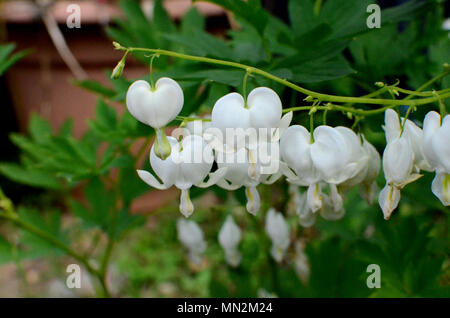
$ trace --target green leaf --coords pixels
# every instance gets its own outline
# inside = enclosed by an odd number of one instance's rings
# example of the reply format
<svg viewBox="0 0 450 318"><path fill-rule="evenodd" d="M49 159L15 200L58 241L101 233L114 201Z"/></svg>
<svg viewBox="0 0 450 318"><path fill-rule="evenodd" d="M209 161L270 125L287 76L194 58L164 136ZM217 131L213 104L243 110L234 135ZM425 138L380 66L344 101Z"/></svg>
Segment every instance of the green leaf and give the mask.
<svg viewBox="0 0 450 318"><path fill-rule="evenodd" d="M61 211L54 210L45 215L41 214L38 210L23 207L19 207L18 212L20 219L44 232L56 240L64 244L68 244L69 241L66 235L61 228ZM29 249L28 256L35 257L40 257L50 253L60 255L62 251L56 246L44 239L29 232L24 230L20 241Z"/></svg>
<svg viewBox="0 0 450 318"><path fill-rule="evenodd" d="M98 82L93 80L84 80L80 81L74 81L74 84L91 92L98 94L103 97L109 98L109 99L113 98L116 94L116 92L102 85Z"/></svg>
<svg viewBox="0 0 450 318"><path fill-rule="evenodd" d="M201 32L204 30L205 26L205 20L204 16L199 13L196 7L191 7L187 13L183 16L181 23L181 29L182 33L187 34L192 34L197 32Z"/></svg>
<svg viewBox="0 0 450 318"><path fill-rule="evenodd" d="M313 8L314 8L313 2L310 0L290 0L288 6L289 16L292 28L296 36L299 36L309 31L317 24L317 20L314 16Z"/></svg>
<svg viewBox="0 0 450 318"><path fill-rule="evenodd" d="M269 19L269 13L262 8L259 0L254 0L246 2L245 1L225 0L206 0L209 2L216 4L234 13L237 17L243 19L256 29L259 35L262 37L267 24Z"/></svg>
<svg viewBox="0 0 450 318"><path fill-rule="evenodd" d="M153 14L154 18L154 26L157 31L165 34L169 33L173 33L177 30L173 22L166 11L163 6L163 1L161 0L156 0L154 4L154 10Z"/></svg>
<svg viewBox="0 0 450 318"><path fill-rule="evenodd" d="M2 76L6 71L8 69L17 62L24 57L30 53L30 50L26 50L16 53L11 56L10 55L14 50L16 46L12 43L9 44L1 45L0 46L0 76Z"/></svg>
<svg viewBox="0 0 450 318"><path fill-rule="evenodd" d="M46 141L51 137L52 133L52 128L49 122L38 115L34 113L31 118L29 126L29 131L31 136L33 140L39 143Z"/></svg>
<svg viewBox="0 0 450 318"><path fill-rule="evenodd" d="M86 228L98 227L107 233L110 229L111 215L111 211L114 207L114 195L105 189L104 185L99 178L92 178L85 188L84 193L89 205L85 206L76 201L71 201L71 208L74 215L82 219L83 223Z"/></svg>
<svg viewBox="0 0 450 318"><path fill-rule="evenodd" d="M199 31L192 34L187 35L175 34L165 34L164 37L168 39L177 43L183 44L187 49L189 53L200 56L206 56L215 57L221 59L229 59L232 54L232 51L228 45L223 41L203 31Z"/></svg>
<svg viewBox="0 0 450 318"><path fill-rule="evenodd" d="M339 56L331 59L320 59L307 62L295 67L291 70L293 74L292 78L295 82L306 83L311 83L325 81L343 77L354 72L350 67L347 61L342 57Z"/></svg>
<svg viewBox="0 0 450 318"><path fill-rule="evenodd" d="M13 163L0 163L0 174L1 174L15 182L35 187L43 188L48 189L57 190L61 189L61 184L56 177L55 178L52 174L37 170L27 169L17 164Z"/></svg>

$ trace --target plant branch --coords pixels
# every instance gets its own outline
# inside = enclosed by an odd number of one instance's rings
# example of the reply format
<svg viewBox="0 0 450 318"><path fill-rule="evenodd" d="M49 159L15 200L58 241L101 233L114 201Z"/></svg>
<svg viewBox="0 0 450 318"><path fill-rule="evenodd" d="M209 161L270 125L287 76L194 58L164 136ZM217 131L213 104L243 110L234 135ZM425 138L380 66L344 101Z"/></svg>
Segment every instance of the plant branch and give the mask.
<svg viewBox="0 0 450 318"><path fill-rule="evenodd" d="M166 50L145 48L125 47L116 45L116 48L128 52L145 52L163 55L189 60L206 63L227 66L242 69L253 74L257 74L281 84L294 90L322 101L345 103L374 104L381 105L399 106L405 103L401 100L382 99L376 98L340 96L319 93L302 87L267 72L258 68L235 62L191 55ZM410 105L420 105L432 103L438 100L437 96L428 97L419 99L412 99L407 103ZM440 78L444 77L450 73L450 68L446 67L444 71L440 76ZM438 96L442 99L450 98L450 92ZM438 79L433 79L433 82Z"/></svg>

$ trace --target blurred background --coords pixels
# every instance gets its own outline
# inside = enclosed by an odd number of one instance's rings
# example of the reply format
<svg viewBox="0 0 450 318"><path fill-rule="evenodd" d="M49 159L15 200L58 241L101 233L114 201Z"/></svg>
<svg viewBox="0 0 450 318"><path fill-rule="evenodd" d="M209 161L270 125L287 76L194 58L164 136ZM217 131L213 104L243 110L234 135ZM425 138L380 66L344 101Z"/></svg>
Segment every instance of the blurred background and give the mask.
<svg viewBox="0 0 450 318"><path fill-rule="evenodd" d="M300 61L312 61L301 70L312 76L290 75L293 81L321 92L357 96L374 90L374 81L392 82L399 78L403 86L413 89L440 72L450 53L448 20L450 1L412 1L390 0L376 1L382 9L399 8L386 12L386 27L365 33L366 1L352 7L331 8L331 0L324 1L323 8L328 14L324 19L335 32L325 36L320 28L297 37L289 46L278 33L281 22L297 30L303 28L292 22L293 9L314 1L263 0L261 5L274 19L257 42L258 27L233 12L213 3L187 0L141 1L86 0L82 1L52 1L0 0L0 43L15 43L14 52L25 53L0 79L2 114L0 118L0 162L18 163L31 169L30 160L23 157L27 150L11 135L30 136L38 144L42 127L49 124L49 131L62 133L70 125L71 139L88 140L91 133L113 145L120 136L107 136L107 130L114 130L114 126L101 127L101 99L120 118L124 115L123 97L130 80L148 76L148 58L138 53L127 60L123 80L112 82L108 76L123 54L112 47L113 40L129 46L173 49L189 53L226 59L227 48L232 48L234 59L279 71L301 63L276 58L303 55ZM198 267L190 265L176 237L177 191L152 192L133 175L134 167L115 162L107 172L114 180L129 180L119 187L132 187L129 202L129 215L145 217L116 247L108 274L108 282L114 295L145 297L200 296L254 296L258 295L348 297L385 296L448 296L450 277L448 250L448 209L441 207L430 191L431 173L409 188L398 218L386 225L376 204L368 207L353 190L348 196L345 219L335 222L320 220L314 228L299 229L288 209L287 184L277 184L271 201L289 217L294 240L287 260L279 267L265 256L261 237L239 205L245 198L240 191L232 197L218 189L197 194L195 220L200 223L209 239L205 262ZM25 249L17 258L6 243L0 247L0 297L35 296L95 296L94 278L83 280L83 289L75 291L65 288L65 266L70 260L47 250L15 230L11 225L0 221L0 232L5 241ZM64 195L46 182L27 180L4 167L0 171L0 188L16 205L39 211L59 209L62 216L62 229L71 228L70 241L78 250L100 255L107 238L81 223L71 215L76 208L71 201L89 202L89 178L69 171L52 171L59 178L71 174ZM208 111L217 97L229 92L231 87L241 88L242 73L199 74L202 69L160 57L156 65L158 76L168 74L181 81L192 103L186 115ZM243 263L238 269L227 269L216 236L225 216L232 211L246 235L242 243ZM390 283L376 294L365 286L365 267L368 261L390 262L394 263L386 265ZM384 146L381 116L360 127L381 152ZM138 156L150 131L134 127L127 134L136 134L127 156ZM80 8L81 28L71 28L66 24L73 11L67 9L73 4ZM275 86L282 95L284 104L294 104L302 98ZM307 263L298 261L296 243L306 246ZM350 126L354 121L329 114L329 121ZM148 148L144 155L137 158L139 166L146 166ZM103 155L109 148L100 141L95 144ZM441 81L436 89L448 88L448 82ZM250 86L270 83L254 81ZM263 277L269 269L271 278ZM306 119L298 116L297 123ZM416 118L424 118L419 111Z"/></svg>

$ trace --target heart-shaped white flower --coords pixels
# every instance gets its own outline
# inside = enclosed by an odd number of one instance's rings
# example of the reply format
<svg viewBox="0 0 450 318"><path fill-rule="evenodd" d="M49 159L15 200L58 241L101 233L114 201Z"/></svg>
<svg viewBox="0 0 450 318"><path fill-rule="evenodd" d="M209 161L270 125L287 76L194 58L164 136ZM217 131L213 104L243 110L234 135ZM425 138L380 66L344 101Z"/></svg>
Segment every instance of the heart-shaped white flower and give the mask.
<svg viewBox="0 0 450 318"><path fill-rule="evenodd" d="M228 94L220 98L215 104L212 111L211 120L211 126L219 130L222 134L221 138L223 143L226 139L227 133L227 129L235 129L240 128L244 130L251 128L256 129L256 133L259 137L260 132L259 129L266 129L266 136L268 141L272 140L276 129L278 129L278 137L288 127L292 117L292 112L288 113L281 118L282 112L282 104L280 98L272 89L265 87L259 87L252 90L248 96L246 104L242 95L235 93ZM236 145L233 141L231 146L235 147ZM239 144L239 135L238 137L238 146ZM246 138L243 135L241 139Z"/></svg>
<svg viewBox="0 0 450 318"><path fill-rule="evenodd" d="M189 197L189 189L194 186L206 188L214 184L224 177L228 168L219 169L210 174L214 158L212 148L205 143L202 137L195 135L189 135L179 142L173 137L167 137L171 147L171 154L167 159L163 160L158 157L155 153L154 145L150 154L150 163L154 171L162 182L162 185L149 171L139 170L137 171L140 178L149 185L160 190L167 189L173 185L181 190L180 212L187 217L191 215L193 211L193 206ZM204 182L205 178L209 175L208 181Z"/></svg>
<svg viewBox="0 0 450 318"><path fill-rule="evenodd" d="M126 105L131 114L139 121L156 129L163 127L175 118L180 112L183 106L184 100L183 91L177 82L167 77L162 77L156 83L153 91L149 83L143 80L139 80L130 85L126 97Z"/></svg>

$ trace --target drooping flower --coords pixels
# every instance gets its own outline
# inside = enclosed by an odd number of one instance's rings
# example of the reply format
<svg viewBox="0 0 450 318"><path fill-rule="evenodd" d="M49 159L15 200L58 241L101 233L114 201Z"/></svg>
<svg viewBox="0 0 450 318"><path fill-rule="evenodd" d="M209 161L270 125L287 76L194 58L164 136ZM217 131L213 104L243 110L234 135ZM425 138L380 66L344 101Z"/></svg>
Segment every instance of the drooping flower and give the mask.
<svg viewBox="0 0 450 318"><path fill-rule="evenodd" d="M168 158L165 160L160 159L156 154L153 146L150 153L150 164L155 173L163 183L160 183L150 172L142 170L137 171L140 178L150 186L162 190L167 189L174 185L181 190L180 207L180 211L185 217L189 217L193 213L194 208L189 196L189 191L192 186L205 188L215 184L218 181L223 178L226 172L226 168L219 169L210 174L214 159L212 148L205 143L201 136L195 135L189 135L180 142L172 137L167 137L171 147L171 152ZM209 176L208 182L203 181Z"/></svg>
<svg viewBox="0 0 450 318"><path fill-rule="evenodd" d="M183 107L184 99L183 91L177 82L167 77L163 77L156 81L154 91L148 82L143 80L139 80L131 84L127 92L126 99L127 108L134 117L141 122L150 126L156 129L164 127L178 115Z"/></svg>
<svg viewBox="0 0 450 318"><path fill-rule="evenodd" d="M432 191L439 199L445 207L450 205L450 115L447 115L443 118L441 126L441 118L439 114L431 110L425 117L424 122L424 142L423 146L424 154L426 158L436 172L436 175L432 183Z"/></svg>
<svg viewBox="0 0 450 318"><path fill-rule="evenodd" d="M271 142L274 130L279 129L279 137L288 126L292 118L292 111L282 117L282 106L280 98L272 89L265 87L259 87L252 90L249 94L246 103L241 94L235 93L230 93L220 98L214 105L211 116L211 126L220 130L222 134L222 142L234 147L246 144L245 142L241 143L224 139L227 133L227 129L241 129L245 130L249 128L256 129L256 133L259 137L260 129L265 129L266 133L264 137L269 137L265 139ZM237 140L242 140L246 137L242 133Z"/></svg>
<svg viewBox="0 0 450 318"><path fill-rule="evenodd" d="M282 261L290 243L290 236L289 227L286 221L281 213L276 211L272 207L267 213L266 218L265 229L267 234L270 238L272 242L271 254L274 259L278 262Z"/></svg>
<svg viewBox="0 0 450 318"><path fill-rule="evenodd" d="M189 253L189 260L195 265L200 265L202 261L203 255L206 249L207 244L204 238L203 232L199 226L194 221L190 221L179 218L177 222L177 226L178 238L181 243L185 246Z"/></svg>
<svg viewBox="0 0 450 318"><path fill-rule="evenodd" d="M248 148L241 148L229 153L220 153L216 152L216 161L220 169L226 168L227 170L224 176L221 180L217 181L217 185L227 190L235 190L243 186L245 187L245 192L247 199L247 203L246 207L248 212L254 215L259 211L260 205L260 198L257 187L260 183L267 184L272 184L281 177L284 166L282 162L280 162L278 148L276 142L271 143L259 143L252 153Z"/></svg>
<svg viewBox="0 0 450 318"><path fill-rule="evenodd" d="M319 126L314 131L312 140L310 133L302 126L295 125L288 128L284 133L280 142L280 148L281 156L284 161L292 171L286 168L285 172L288 182L303 186L308 186L307 195L307 206L314 212L318 211L322 206L323 202L323 196L319 182L324 181L330 184L330 188L336 190L333 194L335 205L339 210L338 204L342 201L337 186L338 185L352 178L365 167L368 159L364 154L360 139L354 132L345 127L338 127L334 128L327 126Z"/></svg>
<svg viewBox="0 0 450 318"><path fill-rule="evenodd" d="M237 267L241 260L241 255L238 249L239 244L241 239L241 230L234 221L233 216L229 215L226 220L221 229L218 236L219 242L225 253L227 263L233 267Z"/></svg>
<svg viewBox="0 0 450 318"><path fill-rule="evenodd" d="M400 190L405 186L421 177L419 173L421 167L429 169L429 164L425 159L422 151L423 145L423 131L412 122L408 120L404 124L404 129L402 134L399 117L396 112L389 108L385 113L385 124L384 128L386 135L387 145L383 154L383 168L386 181L385 187L381 191L378 200L386 221L398 205L401 195Z"/></svg>
<svg viewBox="0 0 450 318"><path fill-rule="evenodd" d="M177 82L164 76L157 81L154 88L147 82L143 80L139 80L130 85L126 97L126 104L129 111L134 118L143 123L152 127L156 130L155 152L158 157L164 160L170 155L171 148L163 128L179 114L183 106L184 100L183 91Z"/></svg>

